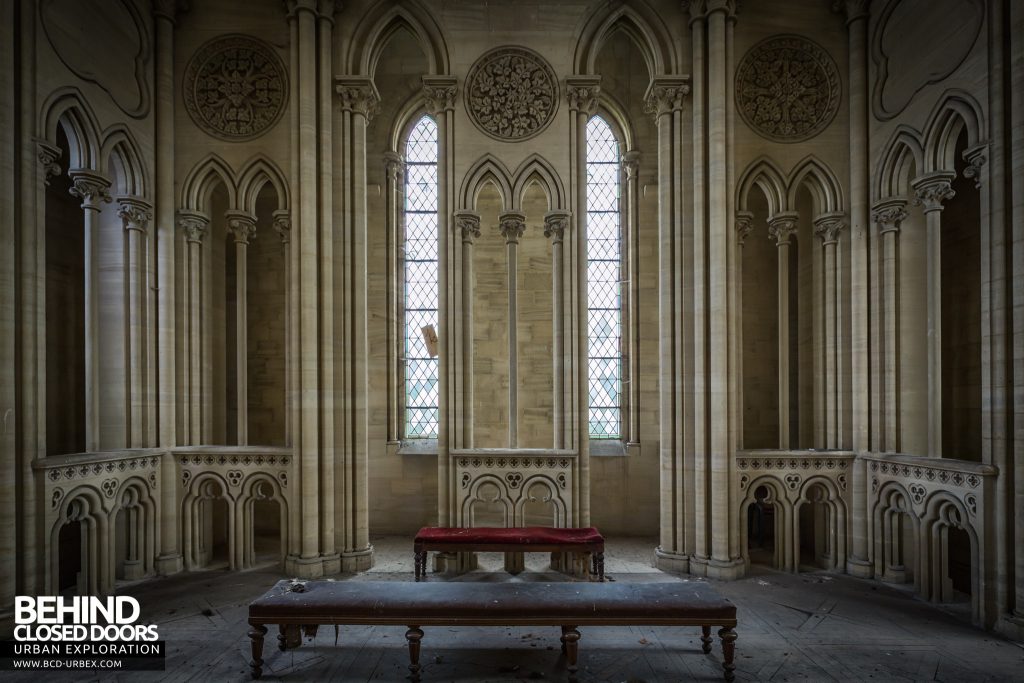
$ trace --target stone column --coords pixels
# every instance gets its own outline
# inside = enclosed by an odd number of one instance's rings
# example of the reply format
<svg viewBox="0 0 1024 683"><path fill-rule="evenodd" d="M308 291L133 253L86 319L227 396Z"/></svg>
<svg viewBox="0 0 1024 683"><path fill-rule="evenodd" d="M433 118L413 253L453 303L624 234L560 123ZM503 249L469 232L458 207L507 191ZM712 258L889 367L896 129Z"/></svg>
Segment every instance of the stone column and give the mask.
<svg viewBox="0 0 1024 683"><path fill-rule="evenodd" d="M125 197L119 199L119 215L122 219L125 232L125 253L124 274L126 310L127 391L126 406L128 412L126 442L127 448L140 448L146 446L146 407L148 400L147 394L146 371L146 325L148 302L146 257L148 226L153 216L151 203L137 198Z"/></svg>
<svg viewBox="0 0 1024 683"><path fill-rule="evenodd" d="M234 239L236 251L236 337L235 341L236 361L236 380L237 444L241 446L248 445L248 377L247 373L248 355L247 312L247 248L256 231L256 217L244 211L230 210L225 215L228 228Z"/></svg>
<svg viewBox="0 0 1024 683"><path fill-rule="evenodd" d="M753 213L748 211L737 211L735 215L735 221L738 251L737 258L737 280L736 312L738 323L735 334L737 335L736 344L740 351L737 355L736 382L741 388L743 384L743 343L742 339L743 329L742 277L743 259L743 249L746 239L753 230ZM738 449L744 449L743 436L743 401L741 396L736 416L737 444Z"/></svg>
<svg viewBox="0 0 1024 683"><path fill-rule="evenodd" d="M791 343L789 332L790 315L789 304L790 293L789 282L789 253L790 239L797 231L797 220L798 216L796 212L781 212L769 218L769 235L776 241L778 248L778 351L779 377L778 381L779 449L786 450L790 448L790 388L789 383Z"/></svg>
<svg viewBox="0 0 1024 683"><path fill-rule="evenodd" d="M899 232L901 223L907 216L905 199L886 199L875 203L873 207L872 218L878 226L881 244L881 269L880 316L882 331L882 422L878 426L882 434L881 445L883 450L889 452L900 452L899 337L900 278L899 271Z"/></svg>
<svg viewBox="0 0 1024 683"><path fill-rule="evenodd" d="M1024 5L1020 3L1009 3L1008 29L1010 62L1015 66L1007 70L1011 79L1007 95L1011 100L1009 130L1010 143L1008 175L1010 179L1010 203L1011 276L1012 310L1019 311L1024 310L1024 70L1018 67L1024 63ZM1024 316L1012 315L1012 349L1008 350L1012 360L1013 373L1011 390L1013 411L1011 418L1016 433L1008 458L1016 463L1024 463L1024 438L1019 438L1020 426L1024 424ZM1014 584L1013 617L1017 625L1015 637L1024 637L1024 524L1017 515L1013 528L1013 567ZM1018 511L1024 509L1024 467L1016 466L1013 473L1013 483L1006 506Z"/></svg>
<svg viewBox="0 0 1024 683"><path fill-rule="evenodd" d="M480 214L466 210L461 210L454 213L455 227L461 240L462 250L462 290L461 294L462 312L462 354L463 412L463 448L473 448L474 400L473 387L474 383L473 360L474 356L473 325L473 256L474 240L481 236Z"/></svg>
<svg viewBox="0 0 1024 683"><path fill-rule="evenodd" d="M581 76L566 78L566 89L570 115L570 149L571 167L569 187L570 209L575 219L574 239L569 242L567 263L570 280L568 284L575 310L567 318L566 326L576 325L571 351L566 355L572 365L568 374L575 377L575 381L566 383L576 387L566 392L565 443L578 449L577 468L573 478L574 525L587 526L590 522L590 483L589 396L586 222L587 218L586 177L586 131L588 119L598 110L601 76Z"/></svg>
<svg viewBox="0 0 1024 683"><path fill-rule="evenodd" d="M405 295L400 286L403 279L399 277L400 262L398 256L404 233L402 222L402 181L404 173L404 158L396 152L389 151L384 153L385 165L385 195L387 227L387 256L386 283L391 294L387 302L387 347L388 351L387 376L388 387L387 436L389 444L398 447L403 430L402 420L404 387L400 385L403 379L398 371L398 361L404 357L404 331L399 325L399 303Z"/></svg>
<svg viewBox="0 0 1024 683"><path fill-rule="evenodd" d="M284 265L284 278L286 294L291 280L291 253L290 245L291 223L290 212L285 209L274 211L272 215L273 228L278 234L282 245ZM285 324L285 390L287 394L292 382L293 366L291 351L292 337L291 332L294 313L291 306L291 300L286 296L286 303L284 312ZM292 427L290 419L285 419L285 444L292 445Z"/></svg>
<svg viewBox="0 0 1024 683"><path fill-rule="evenodd" d="M922 206L927 222L927 260L928 382L928 456L933 457L942 457L941 349L941 213L944 201L955 196L950 184L956 173L948 171L939 171L918 177L911 184L916 196L915 204Z"/></svg>
<svg viewBox="0 0 1024 683"><path fill-rule="evenodd" d="M839 296L840 286L837 254L840 234L845 225L845 214L833 211L814 218L814 232L822 240L823 262L823 317L824 323L823 350L825 438L825 447L831 449L840 448L842 398L840 392L840 333L839 326L840 304Z"/></svg>
<svg viewBox="0 0 1024 683"><path fill-rule="evenodd" d="M454 359L465 357L459 353L462 342L461 319L453 314L459 294L459 274L456 269L458 259L456 246L450 238L452 216L455 205L454 154L454 106L457 89L455 77L447 75L421 77L424 104L436 121L438 136L438 276L439 289L438 310L439 334L438 342L439 402L438 463L438 515L440 524L448 524L457 519L454 473L449 460L449 450L465 438L465 396L462 392L464 379Z"/></svg>
<svg viewBox="0 0 1024 683"><path fill-rule="evenodd" d="M639 171L640 153L634 149L622 155L621 161L625 176L624 180L626 201L625 232L628 238L626 249L626 275L627 285L625 289L626 316L623 322L623 347L628 351L626 383L624 390L627 422L625 427L626 447L639 445L639 426L640 422L639 399L640 384L639 379L639 356L638 352L640 341L639 318Z"/></svg>
<svg viewBox="0 0 1024 683"><path fill-rule="evenodd" d="M868 106L869 101L867 52L868 40L869 0L842 0L833 6L845 13L848 32L849 60L849 94L850 214L851 324L849 349L851 356L851 443L853 450L860 455L869 449L870 428L869 398L871 394L869 352L869 235L870 231L868 151L869 145ZM853 465L852 482L851 549L847 564L847 572L863 578L870 578L873 570L868 558L867 470L865 461L859 458Z"/></svg>
<svg viewBox="0 0 1024 683"><path fill-rule="evenodd" d="M71 195L81 199L84 213L84 259L85 281L84 293L85 305L84 326L85 350L86 424L86 450L91 452L100 450L99 360L98 267L99 252L99 214L102 202L111 202L108 190L111 184L108 179L90 170L79 169L68 171L72 181Z"/></svg>
<svg viewBox="0 0 1024 683"><path fill-rule="evenodd" d="M553 306L552 310L553 338L552 354L553 358L553 449L565 448L564 409L564 353L565 347L564 306L563 240L570 221L571 213L564 210L555 210L547 213L544 218L545 224L544 235L552 240L552 284Z"/></svg>
<svg viewBox="0 0 1024 683"><path fill-rule="evenodd" d="M187 245L187 256L185 286L186 308L185 352L186 364L184 393L184 402L188 407L182 440L187 445L198 445L202 443L203 382L202 361L202 294L204 285L202 275L202 243L209 228L209 217L199 212L183 210L178 213L179 225L184 233Z"/></svg>
<svg viewBox="0 0 1024 683"><path fill-rule="evenodd" d="M684 305L679 284L681 273L681 207L683 202L680 164L675 152L683 145L681 109L690 89L688 78L664 76L653 79L645 95L645 110L653 115L658 131L657 163L658 171L659 311L660 324L659 337L660 481L660 542L656 552L658 567L672 571L688 571L691 567L684 486L688 485L684 454L683 425L683 374L682 359L683 331L680 325Z"/></svg>
<svg viewBox="0 0 1024 683"><path fill-rule="evenodd" d="M368 394L367 281L366 130L368 122L378 110L380 98L372 81L364 77L346 76L336 78L336 90L339 96L342 138L338 149L345 160L342 164L342 195L344 218L341 236L345 258L343 303L344 319L342 345L345 350L341 394L347 398L344 412L344 449L340 480L345 490L339 501L339 533L342 571L362 571L373 565L373 549L369 542L368 500L368 425L367 404Z"/></svg>
<svg viewBox="0 0 1024 683"><path fill-rule="evenodd" d="M518 297L517 268L518 242L524 233L526 216L522 212L510 211L499 215L499 230L506 241L507 249L508 307L509 335L509 431L508 448L518 448L518 364L517 343Z"/></svg>

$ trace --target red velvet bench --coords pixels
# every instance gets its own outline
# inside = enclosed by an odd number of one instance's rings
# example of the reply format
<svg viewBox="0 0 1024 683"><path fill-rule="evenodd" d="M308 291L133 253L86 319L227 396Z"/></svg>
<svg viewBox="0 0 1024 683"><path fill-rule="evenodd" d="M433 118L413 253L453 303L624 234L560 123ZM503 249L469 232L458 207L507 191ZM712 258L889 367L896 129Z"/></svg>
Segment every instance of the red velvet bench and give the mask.
<svg viewBox="0 0 1024 683"><path fill-rule="evenodd" d="M252 655L251 672L253 679L262 677L264 638L270 625L279 625L279 647L284 650L301 646L301 630L313 637L319 625L386 625L406 627L412 682L420 681L423 667L419 662L425 626L542 626L559 627L570 681L576 681L581 626L702 626L701 644L704 654L712 653L712 626L720 626L724 680L734 681L736 607L705 582L608 583L562 582L545 583L433 582L430 587L412 582L336 581L291 582L284 579L248 606ZM433 631L443 637L445 630Z"/></svg>
<svg viewBox="0 0 1024 683"><path fill-rule="evenodd" d="M564 528L542 527L501 528L481 527L471 528L453 527L423 527L414 538L415 577L417 581L425 577L428 552L563 552L591 554L593 571L600 581L604 581L604 539L596 528Z"/></svg>

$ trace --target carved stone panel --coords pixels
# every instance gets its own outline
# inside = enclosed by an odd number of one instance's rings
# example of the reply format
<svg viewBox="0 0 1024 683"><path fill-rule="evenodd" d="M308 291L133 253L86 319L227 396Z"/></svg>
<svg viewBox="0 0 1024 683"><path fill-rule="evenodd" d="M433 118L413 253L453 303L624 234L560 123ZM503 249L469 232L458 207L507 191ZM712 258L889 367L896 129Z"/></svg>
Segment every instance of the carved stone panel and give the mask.
<svg viewBox="0 0 1024 683"><path fill-rule="evenodd" d="M194 54L185 71L183 89L186 109L196 125L209 134L222 140L237 141L252 139L263 134L277 123L284 111L288 95L287 73L283 62L272 46L252 37L236 33L218 37L206 43Z"/></svg>
<svg viewBox="0 0 1024 683"><path fill-rule="evenodd" d="M761 136L779 142L799 142L815 136L831 123L838 109L841 97L841 84L837 67L831 56L817 44L803 37L794 35L778 35L764 40L752 47L743 58L737 70L735 89L736 107L746 123Z"/></svg>
<svg viewBox="0 0 1024 683"><path fill-rule="evenodd" d="M559 96L558 82L553 69L543 57L526 48L505 46L494 49L481 56L471 68L466 80L465 91L466 108L473 123L484 133L498 140L517 141L530 138L538 134L548 126L557 111Z"/></svg>

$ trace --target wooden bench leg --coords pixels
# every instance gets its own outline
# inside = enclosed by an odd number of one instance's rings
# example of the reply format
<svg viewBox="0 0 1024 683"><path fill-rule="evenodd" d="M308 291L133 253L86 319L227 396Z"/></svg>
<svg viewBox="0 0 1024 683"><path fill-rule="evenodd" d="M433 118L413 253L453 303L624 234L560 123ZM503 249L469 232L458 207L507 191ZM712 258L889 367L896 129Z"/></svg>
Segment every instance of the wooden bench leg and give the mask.
<svg viewBox="0 0 1024 683"><path fill-rule="evenodd" d="M713 638L711 634L711 626L705 624L702 628L702 635L701 637L703 654L707 654L711 653L713 644Z"/></svg>
<svg viewBox="0 0 1024 683"><path fill-rule="evenodd" d="M580 633L575 626L562 626L562 634L561 638L563 650L567 657L569 677L569 681L576 681L576 676L578 668L577 664L578 650L578 642L580 638Z"/></svg>
<svg viewBox="0 0 1024 683"><path fill-rule="evenodd" d="M604 552L594 553L595 570L598 576L599 582L604 582L605 578Z"/></svg>
<svg viewBox="0 0 1024 683"><path fill-rule="evenodd" d="M733 628L723 628L719 630L719 636L722 642L724 678L728 682L732 682L735 677L734 671L735 669L734 658L737 635Z"/></svg>
<svg viewBox="0 0 1024 683"><path fill-rule="evenodd" d="M300 626L295 624L290 625L280 624L279 629L278 642L280 651L284 651L290 648L296 648L301 645Z"/></svg>
<svg viewBox="0 0 1024 683"><path fill-rule="evenodd" d="M428 555L427 551L421 551L414 553L414 562L415 580L418 581L425 578L426 572L427 557Z"/></svg>
<svg viewBox="0 0 1024 683"><path fill-rule="evenodd" d="M409 626L406 636L409 646L411 679L413 683L420 681L420 671L422 667L419 663L420 649L420 642L424 634L422 630L417 626Z"/></svg>
<svg viewBox="0 0 1024 683"><path fill-rule="evenodd" d="M262 672L262 665L264 661L262 657L264 637L268 630L266 626L261 624L252 625L248 633L251 640L252 655L251 668L251 675L253 679L257 679L261 678Z"/></svg>

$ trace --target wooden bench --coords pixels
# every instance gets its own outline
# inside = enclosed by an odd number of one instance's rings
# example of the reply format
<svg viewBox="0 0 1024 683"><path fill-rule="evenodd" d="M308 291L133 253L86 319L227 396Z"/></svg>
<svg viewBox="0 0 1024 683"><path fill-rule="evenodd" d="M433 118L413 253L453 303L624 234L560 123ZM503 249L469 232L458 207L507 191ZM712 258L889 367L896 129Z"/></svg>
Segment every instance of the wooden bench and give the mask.
<svg viewBox="0 0 1024 683"><path fill-rule="evenodd" d="M580 626L702 626L702 652L710 654L712 646L711 626L718 626L722 645L725 681L734 680L736 607L703 582L615 583L566 582L558 583L526 583L435 582L428 585L414 582L328 581L293 582L284 580L249 605L249 636L252 642L252 678L262 677L264 637L270 624L279 624L281 650L301 644L300 628L311 636L319 625L405 625L410 657L411 681L419 681L421 669L419 658L424 626L560 626L562 650L566 654L570 681L575 680Z"/></svg>
<svg viewBox="0 0 1024 683"><path fill-rule="evenodd" d="M425 578L428 551L449 552L565 552L590 554L594 573L600 581L604 581L604 537L594 528L522 527L518 528L464 527L423 527L416 535L414 542L415 577L417 581Z"/></svg>

